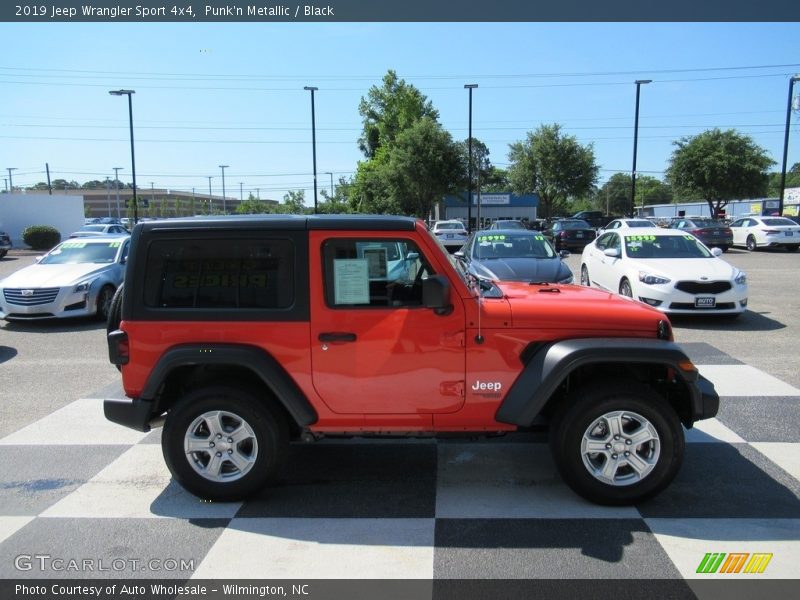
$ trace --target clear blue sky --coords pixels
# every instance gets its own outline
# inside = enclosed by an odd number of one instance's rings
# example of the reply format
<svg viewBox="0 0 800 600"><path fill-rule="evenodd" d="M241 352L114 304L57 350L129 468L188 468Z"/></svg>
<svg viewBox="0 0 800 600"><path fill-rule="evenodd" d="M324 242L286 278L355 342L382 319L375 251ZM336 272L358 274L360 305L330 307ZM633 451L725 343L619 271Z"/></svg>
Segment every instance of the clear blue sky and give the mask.
<svg viewBox="0 0 800 600"><path fill-rule="evenodd" d="M800 72L800 24L703 24L373 23L93 24L71 23L25 24L1 23L0 34L0 174L7 179L6 167L14 167L13 184L20 187L45 180L45 162L50 164L51 177L79 181L113 177L113 167L124 167L119 179L131 181L127 99L108 95L108 89L136 89L133 100L138 186L188 190L207 195L210 175L214 194L221 194L220 164L230 165L225 174L227 196L238 197L240 189L280 200L287 189L306 189L307 204L313 203L310 96L302 86L316 86L317 167L319 188L330 186L330 174L351 176L362 157L356 144L361 128L358 101L390 68L425 93L439 111L441 124L457 139L467 138L467 82L480 84L473 97L473 135L488 144L493 164L507 166L508 145L543 123L559 123L582 143L593 143L602 182L618 171L631 171L635 79L653 79L641 93L638 173L662 177L675 139L713 127L734 128L753 137L780 166L789 76ZM788 163L800 162L799 115L794 114Z"/></svg>

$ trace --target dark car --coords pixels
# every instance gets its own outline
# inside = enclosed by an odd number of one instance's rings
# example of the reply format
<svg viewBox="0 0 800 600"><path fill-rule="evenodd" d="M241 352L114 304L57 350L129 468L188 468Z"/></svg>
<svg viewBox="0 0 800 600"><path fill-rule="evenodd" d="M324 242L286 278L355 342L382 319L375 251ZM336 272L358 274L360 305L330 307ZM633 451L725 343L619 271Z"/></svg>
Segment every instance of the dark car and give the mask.
<svg viewBox="0 0 800 600"><path fill-rule="evenodd" d="M5 231L0 231L0 258L3 258L12 247L12 243L9 235Z"/></svg>
<svg viewBox="0 0 800 600"><path fill-rule="evenodd" d="M565 251L557 253L541 233L516 229L504 230L481 231L470 236L462 251L456 253L457 258L463 261L468 271L476 276L497 281L516 281L550 283L572 283L573 275L568 266L561 260L570 254Z"/></svg>
<svg viewBox="0 0 800 600"><path fill-rule="evenodd" d="M728 250L733 244L733 232L724 222L708 218L691 218L682 217L674 219L669 225L669 228L683 230L695 236L708 247L718 247L724 252Z"/></svg>
<svg viewBox="0 0 800 600"><path fill-rule="evenodd" d="M586 245L594 240L596 236L596 231L589 223L583 220L575 219L563 219L554 222L543 234L549 239L557 251L564 249L573 250L582 250Z"/></svg>

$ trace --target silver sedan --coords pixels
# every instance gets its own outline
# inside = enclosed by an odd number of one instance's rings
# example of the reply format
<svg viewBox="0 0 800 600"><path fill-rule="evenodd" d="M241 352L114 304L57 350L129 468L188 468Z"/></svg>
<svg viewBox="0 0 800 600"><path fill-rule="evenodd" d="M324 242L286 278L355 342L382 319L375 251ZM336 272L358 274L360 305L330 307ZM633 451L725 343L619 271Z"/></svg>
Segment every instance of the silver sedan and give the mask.
<svg viewBox="0 0 800 600"><path fill-rule="evenodd" d="M58 245L32 265L19 270L0 282L0 317L9 320L27 320L95 315L102 320L106 320L114 293L124 279L125 266L130 240L129 236L102 237L70 239Z"/></svg>

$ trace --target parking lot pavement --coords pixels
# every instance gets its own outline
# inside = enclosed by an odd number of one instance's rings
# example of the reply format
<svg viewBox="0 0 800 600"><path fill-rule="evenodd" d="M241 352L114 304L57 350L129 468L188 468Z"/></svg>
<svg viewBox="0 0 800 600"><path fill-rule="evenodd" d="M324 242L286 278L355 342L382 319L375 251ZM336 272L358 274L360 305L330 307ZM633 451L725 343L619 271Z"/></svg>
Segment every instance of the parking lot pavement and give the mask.
<svg viewBox="0 0 800 600"><path fill-rule="evenodd" d="M202 503L171 481L158 445L160 432L136 433L104 420L101 398L113 389L77 400L0 439L0 578L67 578L80 577L317 579L336 578L420 580L483 579L652 579L684 584L675 597L693 597L689 590L699 579L754 576L696 573L706 553L772 554L761 579L797 578L800 553L800 390L705 343L686 344L689 355L723 392L720 415L688 432L685 464L674 483L657 498L635 507L611 508L595 506L574 495L558 477L545 442L511 436L495 441L333 441L294 445L286 472L278 483L250 501L238 503ZM20 571L17 557L39 553L66 559L90 557L121 568L90 572L57 570L51 560ZM168 559L185 561L182 568L163 570ZM730 382L747 381L740 389Z"/></svg>

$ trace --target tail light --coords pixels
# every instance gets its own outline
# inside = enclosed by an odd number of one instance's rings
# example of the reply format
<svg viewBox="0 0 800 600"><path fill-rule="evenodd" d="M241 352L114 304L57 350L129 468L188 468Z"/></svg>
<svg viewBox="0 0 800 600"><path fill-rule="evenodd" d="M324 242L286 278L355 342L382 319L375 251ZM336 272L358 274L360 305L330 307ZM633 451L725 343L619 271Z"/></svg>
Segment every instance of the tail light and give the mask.
<svg viewBox="0 0 800 600"><path fill-rule="evenodd" d="M781 232L777 230L767 229L763 229L761 230L764 234L769 235L779 234Z"/></svg>
<svg viewBox="0 0 800 600"><path fill-rule="evenodd" d="M128 337L127 333L121 330L116 330L108 334L107 339L109 354L109 359L112 364L119 366L128 364L130 356L130 350Z"/></svg>

